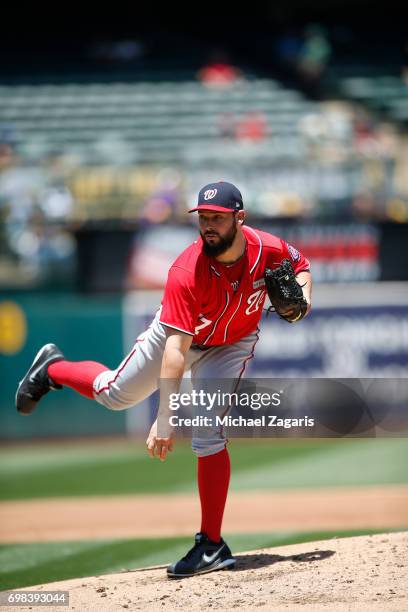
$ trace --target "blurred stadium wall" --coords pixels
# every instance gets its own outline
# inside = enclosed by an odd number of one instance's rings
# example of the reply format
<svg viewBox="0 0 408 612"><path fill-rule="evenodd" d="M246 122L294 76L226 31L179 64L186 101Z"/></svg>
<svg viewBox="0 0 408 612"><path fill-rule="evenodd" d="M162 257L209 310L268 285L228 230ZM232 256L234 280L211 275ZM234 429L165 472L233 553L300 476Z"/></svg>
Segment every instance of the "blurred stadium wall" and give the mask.
<svg viewBox="0 0 408 612"><path fill-rule="evenodd" d="M154 418L157 407L157 393L136 407L122 412L111 412L67 389L49 394L34 417L24 418L15 412L13 400L19 378L40 346L50 340L62 347L69 360L96 359L114 368L133 345L135 339L149 324L161 300L161 291L129 292L125 297L97 298L48 294L27 298L15 295L0 303L1 341L0 367L2 374L0 393L0 438L5 439L28 437L117 434L123 433L144 434ZM252 377L268 377L393 378L406 377L408 360L408 294L405 283L355 283L351 284L322 284L315 287L313 312L301 325L291 326L272 315L264 319L255 358L250 364L248 375Z"/></svg>

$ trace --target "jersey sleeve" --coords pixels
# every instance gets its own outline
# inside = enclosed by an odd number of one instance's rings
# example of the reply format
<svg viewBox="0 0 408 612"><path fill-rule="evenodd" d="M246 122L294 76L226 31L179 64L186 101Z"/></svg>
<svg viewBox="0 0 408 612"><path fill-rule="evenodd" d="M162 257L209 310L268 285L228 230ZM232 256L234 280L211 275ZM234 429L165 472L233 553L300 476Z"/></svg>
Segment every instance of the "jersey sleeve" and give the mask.
<svg viewBox="0 0 408 612"><path fill-rule="evenodd" d="M194 280L189 272L177 266L173 266L169 272L162 302L162 308L160 321L163 325L193 336L199 313L199 304L196 296L197 294Z"/></svg>
<svg viewBox="0 0 408 612"><path fill-rule="evenodd" d="M281 261L284 259L289 259L291 262L296 275L304 271L310 271L310 263L308 259L298 250L293 246L285 241L286 240L281 239Z"/></svg>

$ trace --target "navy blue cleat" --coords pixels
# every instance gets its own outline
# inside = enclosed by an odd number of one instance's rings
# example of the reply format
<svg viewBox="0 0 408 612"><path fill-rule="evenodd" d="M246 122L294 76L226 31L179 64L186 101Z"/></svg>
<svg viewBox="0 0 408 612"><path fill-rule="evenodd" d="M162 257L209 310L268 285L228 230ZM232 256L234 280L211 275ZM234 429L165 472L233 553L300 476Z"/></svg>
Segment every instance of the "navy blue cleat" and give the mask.
<svg viewBox="0 0 408 612"><path fill-rule="evenodd" d="M212 541L203 533L197 533L195 537L195 544L193 548L188 551L185 557L167 568L167 575L171 578L177 578L188 577L209 572L233 567L236 561L232 556L231 552L227 544L222 539L218 544Z"/></svg>
<svg viewBox="0 0 408 612"><path fill-rule="evenodd" d="M64 360L64 355L55 344L47 344L40 349L28 371L20 382L18 386L15 399L17 411L24 415L28 415L35 409L37 404L43 396L51 390L62 389L62 386L55 383L48 377L48 366L58 361Z"/></svg>

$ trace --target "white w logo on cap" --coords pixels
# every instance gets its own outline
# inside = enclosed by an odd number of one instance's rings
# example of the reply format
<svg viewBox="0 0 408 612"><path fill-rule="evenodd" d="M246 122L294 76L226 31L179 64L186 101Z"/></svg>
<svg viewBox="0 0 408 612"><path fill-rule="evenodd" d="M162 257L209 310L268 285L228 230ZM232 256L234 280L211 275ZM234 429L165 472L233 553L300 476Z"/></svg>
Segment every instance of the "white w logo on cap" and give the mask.
<svg viewBox="0 0 408 612"><path fill-rule="evenodd" d="M212 189L204 192L204 198L205 200L209 200L213 198L214 198L217 193L217 189Z"/></svg>

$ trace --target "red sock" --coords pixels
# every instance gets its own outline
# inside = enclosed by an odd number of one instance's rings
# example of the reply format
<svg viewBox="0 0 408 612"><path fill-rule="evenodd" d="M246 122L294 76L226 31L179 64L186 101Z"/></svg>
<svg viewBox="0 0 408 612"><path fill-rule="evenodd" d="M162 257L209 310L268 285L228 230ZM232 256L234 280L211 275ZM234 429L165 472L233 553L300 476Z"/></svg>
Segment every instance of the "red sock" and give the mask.
<svg viewBox="0 0 408 612"><path fill-rule="evenodd" d="M63 360L52 364L48 368L48 374L54 382L61 385L70 387L79 393L91 399L94 399L93 390L93 383L96 377L102 372L109 369L105 366L97 362L89 361L75 362L71 362Z"/></svg>
<svg viewBox="0 0 408 612"><path fill-rule="evenodd" d="M230 477L230 461L228 452L225 447L221 452L205 457L198 457L198 485L200 497L202 517L201 528L201 532L206 534L212 541L219 542L221 538L221 528L224 510L226 502Z"/></svg>

